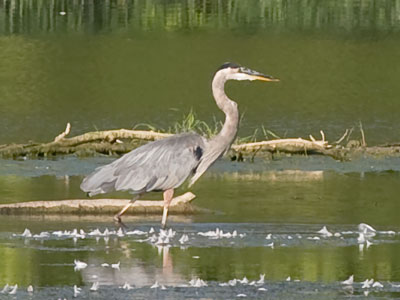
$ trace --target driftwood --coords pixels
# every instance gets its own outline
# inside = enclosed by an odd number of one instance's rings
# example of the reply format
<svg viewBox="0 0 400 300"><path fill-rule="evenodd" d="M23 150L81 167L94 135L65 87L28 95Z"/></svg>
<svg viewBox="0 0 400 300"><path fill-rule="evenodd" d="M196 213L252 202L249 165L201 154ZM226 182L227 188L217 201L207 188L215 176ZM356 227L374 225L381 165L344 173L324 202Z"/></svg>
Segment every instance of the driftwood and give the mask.
<svg viewBox="0 0 400 300"><path fill-rule="evenodd" d="M36 201L34 201L0 205L0 214L71 214L89 215L92 214L107 214L111 216L116 213L130 201L129 199L74 199L72 200ZM195 197L194 193L188 192L180 196L173 198L169 211L172 214L191 214L200 212L203 210L192 205L191 202ZM163 210L163 201L138 200L129 208L126 214L161 214Z"/></svg>
<svg viewBox="0 0 400 300"><path fill-rule="evenodd" d="M69 138L65 137L70 133L70 124L68 123L66 129L51 142L47 143L14 144L4 145L0 145L0 157L7 158L34 157L43 157L62 154L74 154L80 156L86 156L100 154L105 154L110 155L126 153L141 145L144 141L148 141L160 139L171 136L173 134L148 131L123 129L91 132ZM324 131L321 131L322 140L317 140L311 136L309 140L301 138L295 138L279 139L250 143L236 144L232 145L231 154L231 160L244 160L247 156L252 160L257 155L282 153L285 154L320 154L330 156L339 160L347 160L355 157L364 155L377 156L400 156L400 145L397 144L371 147L367 147L364 132L360 123L360 130L362 139L359 141L349 140L352 130L347 130L341 138L333 144L329 144L325 139ZM343 146L339 145L347 136L347 145Z"/></svg>
<svg viewBox="0 0 400 300"><path fill-rule="evenodd" d="M239 151L248 152L261 150L273 152L279 151L286 152L291 152L293 153L309 151L322 151L331 147L326 141L311 141L300 138L294 139L293 137L288 139L281 139L250 143L241 144L237 145L233 145L232 148L235 151Z"/></svg>
<svg viewBox="0 0 400 300"><path fill-rule="evenodd" d="M131 130L123 129L91 132L70 138L64 137L70 133L70 124L68 123L65 131L58 135L52 142L46 143L12 144L4 145L0 145L0 157L7 158L15 158L28 156L35 157L41 157L53 155L75 153L81 156L92 155L96 153L105 154L120 154L128 152L140 145L140 141L148 141L161 139L172 135L170 134L151 131ZM130 140L130 142L124 142L120 140Z"/></svg>

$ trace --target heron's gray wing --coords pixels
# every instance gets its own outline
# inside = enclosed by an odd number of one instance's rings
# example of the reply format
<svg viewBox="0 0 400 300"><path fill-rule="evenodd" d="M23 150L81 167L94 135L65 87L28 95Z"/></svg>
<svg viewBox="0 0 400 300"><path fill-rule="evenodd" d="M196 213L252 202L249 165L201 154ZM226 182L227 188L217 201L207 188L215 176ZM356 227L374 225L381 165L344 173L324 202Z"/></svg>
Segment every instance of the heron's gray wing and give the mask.
<svg viewBox="0 0 400 300"><path fill-rule="evenodd" d="M177 135L149 143L132 151L110 164L96 169L94 173L85 178L81 185L81 189L93 195L108 192L114 189L120 191L124 191L128 190L134 193L141 193L156 190L164 190L177 187L181 185L189 175L193 173L200 161L205 147L203 138L195 133Z"/></svg>

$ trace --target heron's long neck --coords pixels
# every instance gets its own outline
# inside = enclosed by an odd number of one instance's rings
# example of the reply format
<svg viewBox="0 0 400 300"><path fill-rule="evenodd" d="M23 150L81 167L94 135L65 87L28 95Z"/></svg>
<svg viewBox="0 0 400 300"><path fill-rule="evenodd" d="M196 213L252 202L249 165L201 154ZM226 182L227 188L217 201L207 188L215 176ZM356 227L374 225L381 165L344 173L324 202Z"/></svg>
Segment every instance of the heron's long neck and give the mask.
<svg viewBox="0 0 400 300"><path fill-rule="evenodd" d="M237 103L231 100L227 96L224 91L224 87L226 80L225 76L220 76L216 75L213 80L212 87L213 95L218 106L225 114L226 118L223 126L221 130L218 135L211 139L211 141L218 141L218 144L223 145L225 149L229 148L236 136L238 128L239 120L239 112L237 107Z"/></svg>

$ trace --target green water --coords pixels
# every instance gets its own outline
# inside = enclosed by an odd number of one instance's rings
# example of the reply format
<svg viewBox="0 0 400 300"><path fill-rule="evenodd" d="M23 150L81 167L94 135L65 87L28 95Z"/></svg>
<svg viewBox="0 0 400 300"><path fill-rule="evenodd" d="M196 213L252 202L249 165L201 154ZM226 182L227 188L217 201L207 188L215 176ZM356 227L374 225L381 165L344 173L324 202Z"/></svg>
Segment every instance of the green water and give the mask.
<svg viewBox="0 0 400 300"><path fill-rule="evenodd" d="M71 1L6 1L0 4L0 58L2 62L0 80L0 127L7 129L0 132L0 142L46 141L53 138L71 121L73 135L94 129L129 128L141 123L149 123L161 128L167 128L193 108L200 118L212 123L214 118L221 119L222 115L217 109L211 96L210 83L214 72L224 61L233 61L280 78L280 84L230 82L227 87L228 94L237 101L244 118L239 135L246 136L262 125L282 136L318 136L321 129L325 131L328 141L337 140L347 128L356 127L362 121L368 143L373 144L398 141L399 126L397 121L400 69L396 63L400 58L399 7L396 1L191 1L108 1L102 2L86 1L82 4ZM357 129L352 138L358 137Z"/></svg>
<svg viewBox="0 0 400 300"><path fill-rule="evenodd" d="M282 137L317 136L322 128L329 142L337 140L346 129L354 128L352 138L359 139L358 125L361 121L369 145L399 141L399 113L400 1L266 1L7 1L0 2L0 143L52 140L70 121L73 135L96 129L129 128L145 123L167 129L193 108L199 118L211 123L223 118L212 99L210 85L213 73L224 61L234 61L281 79L280 83L228 82L226 92L237 101L244 116L238 136L246 136L263 126ZM399 160L391 158L362 158L349 162L337 162L329 158L315 157L288 157L252 163L219 162L193 188L198 206L210 209L210 213L193 216L170 216L170 226L178 233L170 248L159 249L152 243L139 241L139 237L110 237L108 242L87 237L74 242L72 238L24 238L16 236L28 228L35 234L60 230L82 229L86 232L96 229L115 229L110 216L93 217L83 216L0 216L0 286L18 283L21 291L31 284L40 293L38 299L71 298L72 285L82 286L86 295L92 282L98 281L116 294L94 294L94 298L125 298L118 287L127 282L140 288L131 292L139 298L202 298L232 298L241 293L263 298L250 286L240 286L230 294L217 284L236 278L258 279L260 274L266 273L267 287L277 299L295 295L308 299L311 292L328 290L333 299L347 295L338 283L353 274L357 283L369 278L381 281L385 288L371 290L373 297L397 298L399 290L390 286L390 282L400 283L398 196ZM0 160L0 203L15 203L24 201L83 198L79 185L83 177L96 167L112 160L107 158L80 159L69 157L55 160L20 161ZM393 230L395 235L378 234L368 249L361 249L357 240L358 223L367 223L382 231ZM161 216L126 218L128 230L139 228L147 232L153 227L158 231ZM199 240L198 233L217 229L245 234L244 238ZM198 276L210 284L204 293L192 294L177 287ZM351 237L311 240L324 224L333 232L353 231ZM165 294L157 294L149 287L157 280L171 289ZM74 258L86 262L90 265L82 271L74 271ZM176 239L188 233L192 240L183 248ZM115 263L121 261L121 270L100 267L101 263ZM288 276L300 280L297 287L285 282ZM273 250L266 238L270 232L275 236ZM361 296L365 290L357 285L354 293ZM161 194L150 194L148 199L160 199ZM128 195L112 194L111 197L124 197Z"/></svg>

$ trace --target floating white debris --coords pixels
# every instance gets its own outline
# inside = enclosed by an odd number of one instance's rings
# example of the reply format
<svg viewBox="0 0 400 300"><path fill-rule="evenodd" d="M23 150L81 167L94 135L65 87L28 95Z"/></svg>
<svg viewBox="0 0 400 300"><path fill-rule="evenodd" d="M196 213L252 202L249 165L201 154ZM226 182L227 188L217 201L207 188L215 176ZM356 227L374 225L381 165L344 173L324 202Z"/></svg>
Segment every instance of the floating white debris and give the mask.
<svg viewBox="0 0 400 300"><path fill-rule="evenodd" d="M158 236L154 234L148 239L151 243L155 243L157 245L167 245L170 243L170 239L174 237L176 233L176 231L174 231L171 229L167 230L163 230L161 229L159 234Z"/></svg>
<svg viewBox="0 0 400 300"><path fill-rule="evenodd" d="M349 235L355 233L352 231L342 231L341 234L345 235Z"/></svg>
<svg viewBox="0 0 400 300"><path fill-rule="evenodd" d="M169 242L169 238L165 237L159 236L157 241L154 243L157 245L167 245Z"/></svg>
<svg viewBox="0 0 400 300"><path fill-rule="evenodd" d="M160 287L158 283L158 281L157 281L149 288L153 289L158 288Z"/></svg>
<svg viewBox="0 0 400 300"><path fill-rule="evenodd" d="M228 281L228 284L231 286L236 286L236 285L238 281L237 279L233 279L233 280Z"/></svg>
<svg viewBox="0 0 400 300"><path fill-rule="evenodd" d="M87 263L79 261L80 260L74 260L74 265L75 263L74 269L75 271L83 269L87 267Z"/></svg>
<svg viewBox="0 0 400 300"><path fill-rule="evenodd" d="M328 230L326 226L323 226L323 228L317 232L326 237L331 237L333 234L330 232Z"/></svg>
<svg viewBox="0 0 400 300"><path fill-rule="evenodd" d="M93 282L92 287L91 285L90 291L97 291L99 287L99 282L97 281L95 282Z"/></svg>
<svg viewBox="0 0 400 300"><path fill-rule="evenodd" d="M133 231L129 231L124 234L129 235L147 235L148 233L149 232L145 232L140 230L135 230Z"/></svg>
<svg viewBox="0 0 400 300"><path fill-rule="evenodd" d="M40 232L42 233L33 235L34 238L46 238L50 236L50 233L48 232Z"/></svg>
<svg viewBox="0 0 400 300"><path fill-rule="evenodd" d="M360 283L364 284L362 286L363 290L365 288L370 288L374 281L374 279L367 279L363 282Z"/></svg>
<svg viewBox="0 0 400 300"><path fill-rule="evenodd" d="M291 277L289 275L286 279L286 281L291 281Z"/></svg>
<svg viewBox="0 0 400 300"><path fill-rule="evenodd" d="M118 237L124 237L125 235L122 229L123 228L119 228L116 234L117 234Z"/></svg>
<svg viewBox="0 0 400 300"><path fill-rule="evenodd" d="M101 266L104 267L108 267L111 266L107 263L102 263Z"/></svg>
<svg viewBox="0 0 400 300"><path fill-rule="evenodd" d="M270 240L272 238L272 234L270 232L266 237L267 240Z"/></svg>
<svg viewBox="0 0 400 300"><path fill-rule="evenodd" d="M29 285L27 288L27 292L29 293L33 293L34 290L32 285Z"/></svg>
<svg viewBox="0 0 400 300"><path fill-rule="evenodd" d="M245 294L238 294L236 297L243 298L248 296Z"/></svg>
<svg viewBox="0 0 400 300"><path fill-rule="evenodd" d="M384 287L382 283L381 285L381 283L377 281L373 283L372 286L374 288L383 288Z"/></svg>
<svg viewBox="0 0 400 300"><path fill-rule="evenodd" d="M74 285L73 289L74 287L74 297L77 297L80 293L81 292L81 288L80 288L75 285Z"/></svg>
<svg viewBox="0 0 400 300"><path fill-rule="evenodd" d="M144 241L150 241L152 243L156 243L154 242L158 241L158 237L154 234L146 240Z"/></svg>
<svg viewBox="0 0 400 300"><path fill-rule="evenodd" d="M244 276L242 280L238 279L237 281L242 284L248 284L249 282L247 278L245 277Z"/></svg>
<svg viewBox="0 0 400 300"><path fill-rule="evenodd" d="M81 234L77 232L79 231L76 229L74 229L69 235L71 236L69 237L75 238L79 238L83 239L85 238L85 234Z"/></svg>
<svg viewBox="0 0 400 300"><path fill-rule="evenodd" d="M260 274L260 279L255 283L262 285L260 284L264 284L265 280L265 274Z"/></svg>
<svg viewBox="0 0 400 300"><path fill-rule="evenodd" d="M348 285L352 285L354 282L354 275L351 275L348 279L341 282L341 284Z"/></svg>
<svg viewBox="0 0 400 300"><path fill-rule="evenodd" d="M274 242L272 242L266 245L266 246L271 248L274 249Z"/></svg>
<svg viewBox="0 0 400 300"><path fill-rule="evenodd" d="M294 238L292 236L288 235L287 238L288 240L292 240Z"/></svg>
<svg viewBox="0 0 400 300"><path fill-rule="evenodd" d="M192 256L193 259L199 259L201 257L199 256Z"/></svg>
<svg viewBox="0 0 400 300"><path fill-rule="evenodd" d="M312 237L309 237L306 239L311 240L320 240L320 237L316 236Z"/></svg>
<svg viewBox="0 0 400 300"><path fill-rule="evenodd" d="M3 288L1 292L1 293L5 294L3 293L7 293L10 288L10 287L7 283Z"/></svg>
<svg viewBox="0 0 400 300"><path fill-rule="evenodd" d="M398 284L390 283L391 286L395 288L400 288L400 284Z"/></svg>
<svg viewBox="0 0 400 300"><path fill-rule="evenodd" d="M11 288L11 292L10 290L9 294L12 295L16 294L18 288L18 284L14 284L16 285L9 287Z"/></svg>
<svg viewBox="0 0 400 300"><path fill-rule="evenodd" d="M122 287L122 289L129 290L133 289L133 287L128 283L126 281Z"/></svg>
<svg viewBox="0 0 400 300"><path fill-rule="evenodd" d="M237 237L237 232L236 230L231 233L227 232L228 233L224 233L223 230L221 230L218 228L217 227L215 231L202 232L198 232L197 234L203 236L208 237L211 239L231 238L233 238ZM241 237L241 234L238 235Z"/></svg>
<svg viewBox="0 0 400 300"><path fill-rule="evenodd" d="M66 13L65 11L62 11L58 13L63 16L67 14Z"/></svg>
<svg viewBox="0 0 400 300"><path fill-rule="evenodd" d="M183 244L187 242L188 240L189 242L189 238L187 234L183 234L181 238L179 240L180 244Z"/></svg>
<svg viewBox="0 0 400 300"><path fill-rule="evenodd" d="M376 235L376 231L373 227L369 225L364 223L360 223L358 226L358 228L359 232L364 234L365 235L369 237L375 236Z"/></svg>
<svg viewBox="0 0 400 300"><path fill-rule="evenodd" d="M102 234L98 228L88 233L89 236L101 236Z"/></svg>
<svg viewBox="0 0 400 300"><path fill-rule="evenodd" d="M154 228L152 226L148 233L150 234L155 232Z"/></svg>
<svg viewBox="0 0 400 300"><path fill-rule="evenodd" d="M25 228L25 229L21 236L24 237L32 237L32 235L31 231L27 228Z"/></svg>
<svg viewBox="0 0 400 300"><path fill-rule="evenodd" d="M334 232L334 237L341 237L341 233L337 232L335 234Z"/></svg>
<svg viewBox="0 0 400 300"><path fill-rule="evenodd" d="M111 264L111 268L115 269L120 270L120 262L113 264Z"/></svg>
<svg viewBox="0 0 400 300"><path fill-rule="evenodd" d="M390 231L379 231L380 234L394 235L397 233L394 231L388 230Z"/></svg>
<svg viewBox="0 0 400 300"><path fill-rule="evenodd" d="M267 289L262 287L257 289L260 291L267 291Z"/></svg>
<svg viewBox="0 0 400 300"><path fill-rule="evenodd" d="M199 278L195 279L193 279L189 281L189 285L192 287L202 287L207 286L207 283L201 279Z"/></svg>

